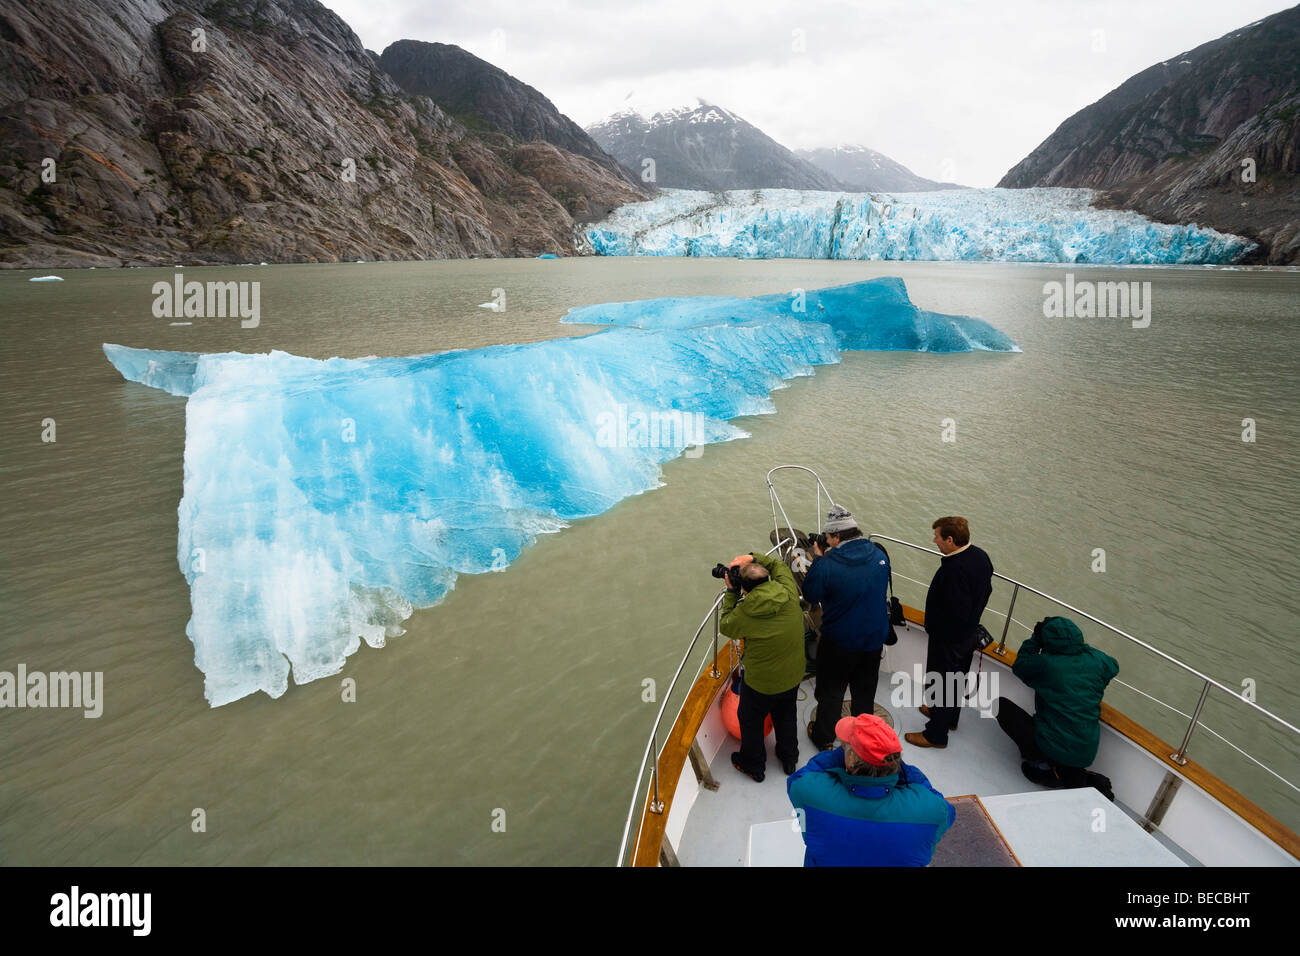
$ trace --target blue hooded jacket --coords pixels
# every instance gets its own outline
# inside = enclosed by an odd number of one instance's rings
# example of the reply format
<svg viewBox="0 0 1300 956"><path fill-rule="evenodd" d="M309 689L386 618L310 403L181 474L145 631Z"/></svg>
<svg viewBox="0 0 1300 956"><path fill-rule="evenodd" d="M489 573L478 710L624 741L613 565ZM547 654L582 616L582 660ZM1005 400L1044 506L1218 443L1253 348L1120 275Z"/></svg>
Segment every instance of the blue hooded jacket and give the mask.
<svg viewBox="0 0 1300 956"><path fill-rule="evenodd" d="M882 777L862 777L846 772L842 747L818 754L787 780L787 792L794 807L803 812L804 866L927 866L943 834L952 826L956 812L919 769L904 763L900 773Z"/></svg>
<svg viewBox="0 0 1300 956"><path fill-rule="evenodd" d="M806 574L803 584L803 595L811 603L822 603L821 635L846 651L873 651L883 647L890 630L887 596L889 563L883 550L865 538L855 538L842 543L814 562Z"/></svg>

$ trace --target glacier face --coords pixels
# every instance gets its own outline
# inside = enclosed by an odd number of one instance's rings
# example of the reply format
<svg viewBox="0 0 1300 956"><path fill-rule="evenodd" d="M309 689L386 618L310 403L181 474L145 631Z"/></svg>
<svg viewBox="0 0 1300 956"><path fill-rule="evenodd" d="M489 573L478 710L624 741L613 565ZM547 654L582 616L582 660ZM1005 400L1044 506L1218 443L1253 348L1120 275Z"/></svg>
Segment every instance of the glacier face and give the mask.
<svg viewBox="0 0 1300 956"><path fill-rule="evenodd" d="M619 207L608 218L584 227L585 240L600 255L709 256L748 258L815 258L881 260L959 260L1131 264L1210 264L1234 262L1255 246L1247 239L1192 225L1161 225L1131 211L1097 209L1091 206L1092 190L1038 187L1026 189L963 189L913 193L846 193L767 189L716 193L666 189L654 200Z"/></svg>
<svg viewBox="0 0 1300 956"><path fill-rule="evenodd" d="M838 361L840 349L1016 350L1010 339L980 320L926 312L914 306L897 278L805 293L803 302L789 295L613 303L572 310L564 320L617 326L584 337L409 357L317 360L279 352L206 354L141 350L106 344L104 353L125 378L187 397L183 497L179 507L178 562L191 588L192 617L187 628L210 703L216 707L260 690L278 698L292 676L298 684L337 673L362 640L378 648L418 606L433 605L453 587L457 574L504 570L535 538L660 484L660 465L690 447L746 436L727 419L772 411L769 393L788 379Z"/></svg>

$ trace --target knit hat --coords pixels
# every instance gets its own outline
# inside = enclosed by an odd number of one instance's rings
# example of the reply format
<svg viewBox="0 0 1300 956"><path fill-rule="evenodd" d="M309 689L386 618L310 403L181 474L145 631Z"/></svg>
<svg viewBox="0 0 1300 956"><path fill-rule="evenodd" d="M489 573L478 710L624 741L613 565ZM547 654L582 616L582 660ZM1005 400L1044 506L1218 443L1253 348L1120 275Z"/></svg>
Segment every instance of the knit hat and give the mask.
<svg viewBox="0 0 1300 956"><path fill-rule="evenodd" d="M826 523L823 530L828 534L837 534L845 530L858 528L856 521L849 511L838 506L833 506L828 513Z"/></svg>
<svg viewBox="0 0 1300 956"><path fill-rule="evenodd" d="M873 714L862 714L856 717L845 717L838 721L835 728L836 736L849 745L857 756L873 766L884 766L889 755L900 753L902 748L898 737L892 728L881 718Z"/></svg>

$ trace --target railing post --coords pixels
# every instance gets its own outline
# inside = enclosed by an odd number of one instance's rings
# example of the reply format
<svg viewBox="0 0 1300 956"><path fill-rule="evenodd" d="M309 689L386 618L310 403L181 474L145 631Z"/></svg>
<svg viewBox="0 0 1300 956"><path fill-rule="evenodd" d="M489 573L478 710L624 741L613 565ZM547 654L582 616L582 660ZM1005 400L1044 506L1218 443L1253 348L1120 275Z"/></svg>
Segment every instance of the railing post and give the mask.
<svg viewBox="0 0 1300 956"><path fill-rule="evenodd" d="M652 813L662 814L664 810L664 805L660 798L658 784L658 759L659 755L657 745L657 728L652 734L652 753L654 764L652 771L652 790L653 794L651 803L649 808Z"/></svg>
<svg viewBox="0 0 1300 956"><path fill-rule="evenodd" d="M998 647L997 652L1000 656L1005 653L1007 635L1012 618L1015 603L1020 587L1019 583L1016 583L1013 590L1000 641Z"/></svg>
<svg viewBox="0 0 1300 956"><path fill-rule="evenodd" d="M718 641L720 634L720 602L715 602L713 617L714 624L713 645L713 659L712 668L710 674L711 678L716 679L721 676L718 667Z"/></svg>
<svg viewBox="0 0 1300 956"><path fill-rule="evenodd" d="M1182 767L1187 762L1186 751L1193 733L1198 723L1199 717L1208 696L1211 686L1210 682L1205 680L1202 691L1188 728L1177 753L1170 755L1170 760Z"/></svg>

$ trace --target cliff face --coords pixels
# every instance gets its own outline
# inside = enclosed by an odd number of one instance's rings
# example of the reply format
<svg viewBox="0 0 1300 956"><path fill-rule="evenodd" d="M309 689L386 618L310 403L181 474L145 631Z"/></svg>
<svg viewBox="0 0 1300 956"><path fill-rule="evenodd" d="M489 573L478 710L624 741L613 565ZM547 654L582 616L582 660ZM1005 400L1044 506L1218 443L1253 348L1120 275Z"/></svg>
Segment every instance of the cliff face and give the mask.
<svg viewBox="0 0 1300 956"><path fill-rule="evenodd" d="M999 186L1083 186L1102 190L1101 204L1134 209L1161 221L1202 224L1255 239L1262 247L1255 258L1274 263L1300 263L1300 10L1299 6L1264 19L1137 74L1101 100L1075 114L1001 180ZM1252 160L1254 181L1242 177Z"/></svg>
<svg viewBox="0 0 1300 956"><path fill-rule="evenodd" d="M544 141L575 155L587 158L620 178L627 176L615 159L605 152L575 123L561 113L543 94L491 64L454 45L400 39L385 49L377 62L408 93L427 96L456 116L467 118L467 122L483 124L519 142Z"/></svg>
<svg viewBox="0 0 1300 956"><path fill-rule="evenodd" d="M572 253L573 210L584 205L555 184L598 177L602 185L588 189L615 204L644 197L604 169L559 149L544 155L512 141L490 142L472 133L426 97L409 95L381 70L344 22L312 0L20 0L0 6L0 264L9 266L197 262L366 260Z"/></svg>

